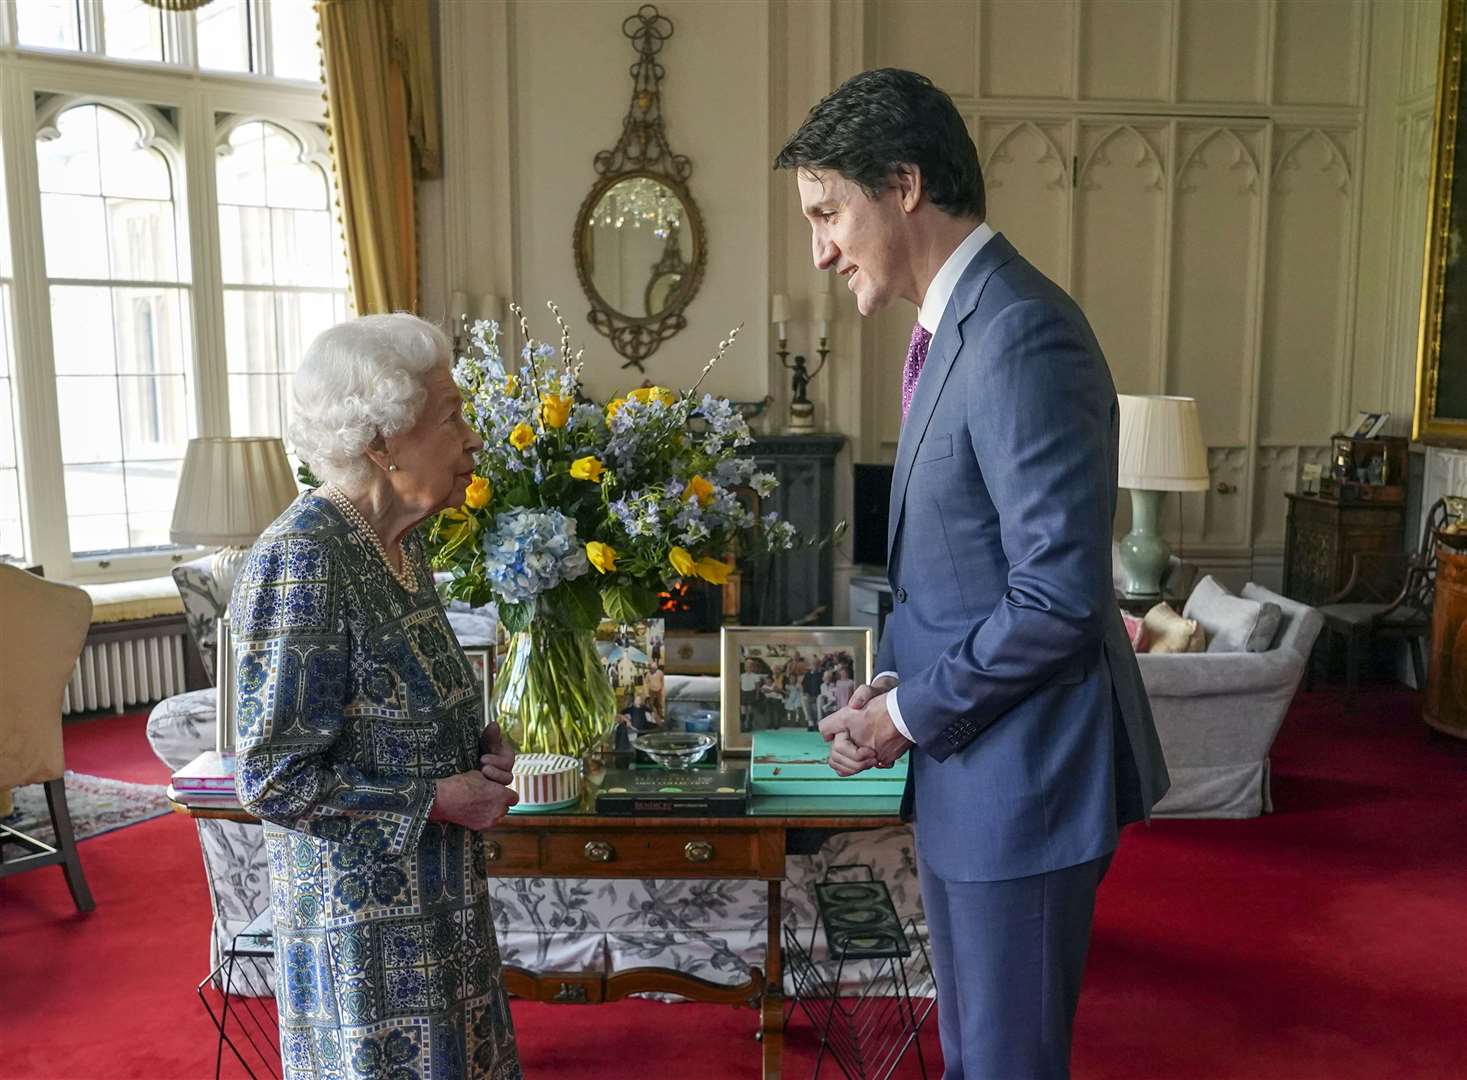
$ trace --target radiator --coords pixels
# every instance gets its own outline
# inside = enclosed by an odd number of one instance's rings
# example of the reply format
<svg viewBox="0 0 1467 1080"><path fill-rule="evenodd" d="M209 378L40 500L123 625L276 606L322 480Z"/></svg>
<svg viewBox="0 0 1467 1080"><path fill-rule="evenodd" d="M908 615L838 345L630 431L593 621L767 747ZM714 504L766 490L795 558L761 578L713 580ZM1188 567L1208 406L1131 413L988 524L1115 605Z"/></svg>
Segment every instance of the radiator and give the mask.
<svg viewBox="0 0 1467 1080"><path fill-rule="evenodd" d="M183 692L186 688L184 658L186 629L181 627L177 633L163 633L153 636L89 644L83 649L64 694L62 714L110 708L119 714L128 706L156 701Z"/></svg>

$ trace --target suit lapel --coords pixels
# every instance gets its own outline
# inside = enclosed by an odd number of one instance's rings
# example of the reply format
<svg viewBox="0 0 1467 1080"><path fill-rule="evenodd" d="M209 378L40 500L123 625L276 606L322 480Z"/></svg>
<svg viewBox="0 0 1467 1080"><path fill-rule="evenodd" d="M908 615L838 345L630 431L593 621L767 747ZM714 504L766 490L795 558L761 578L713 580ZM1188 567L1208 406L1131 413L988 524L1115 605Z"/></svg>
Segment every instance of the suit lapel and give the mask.
<svg viewBox="0 0 1467 1080"><path fill-rule="evenodd" d="M941 392L963 343L965 322L976 308L984 287L993 273L1017 253L1000 232L994 235L962 273L934 335L905 420L901 429L892 483L887 546L889 557L894 554L911 470L917 450L929 425ZM981 332L981 328L968 327L968 333Z"/></svg>

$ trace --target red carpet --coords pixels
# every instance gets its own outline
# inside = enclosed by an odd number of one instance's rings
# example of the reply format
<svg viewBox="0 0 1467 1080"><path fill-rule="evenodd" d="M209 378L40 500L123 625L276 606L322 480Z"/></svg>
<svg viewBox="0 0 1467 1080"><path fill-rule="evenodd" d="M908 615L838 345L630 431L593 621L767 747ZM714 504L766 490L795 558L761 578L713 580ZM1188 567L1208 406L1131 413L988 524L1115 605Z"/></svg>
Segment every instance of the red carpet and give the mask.
<svg viewBox="0 0 1467 1080"><path fill-rule="evenodd" d="M1092 958L1076 1031L1075 1076L1086 1080L1152 1078L1227 1080L1446 1080L1467 1075L1467 844L1467 745L1428 736L1415 715L1418 699L1405 691L1365 694L1359 713L1342 717L1333 693L1301 695L1274 749L1276 814L1247 822L1166 822L1129 830L1101 892ZM205 975L208 909L199 855L190 822L173 815L89 840L81 849L98 908L89 916L74 915L59 870L47 869L0 881L0 1072L9 1080L189 1080L213 1075L212 1031L192 988ZM753 1012L722 1007L631 1002L585 1008L514 1003L526 1076L625 1080L757 1077ZM68 767L128 779L158 781L138 716L67 725ZM809 1076L814 1045L802 1020L790 1030L787 1076ZM924 1041L936 1062L934 1029Z"/></svg>

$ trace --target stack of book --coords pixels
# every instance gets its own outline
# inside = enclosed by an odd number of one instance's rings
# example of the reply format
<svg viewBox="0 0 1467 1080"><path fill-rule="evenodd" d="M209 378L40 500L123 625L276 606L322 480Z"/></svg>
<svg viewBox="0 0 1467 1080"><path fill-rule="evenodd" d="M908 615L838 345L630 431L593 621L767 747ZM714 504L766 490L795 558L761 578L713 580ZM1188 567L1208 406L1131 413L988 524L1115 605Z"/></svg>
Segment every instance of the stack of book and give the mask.
<svg viewBox="0 0 1467 1080"><path fill-rule="evenodd" d="M234 779L235 769L235 756L233 752L222 752L210 750L202 754L172 775L172 793L176 801L188 804L231 804L237 802Z"/></svg>

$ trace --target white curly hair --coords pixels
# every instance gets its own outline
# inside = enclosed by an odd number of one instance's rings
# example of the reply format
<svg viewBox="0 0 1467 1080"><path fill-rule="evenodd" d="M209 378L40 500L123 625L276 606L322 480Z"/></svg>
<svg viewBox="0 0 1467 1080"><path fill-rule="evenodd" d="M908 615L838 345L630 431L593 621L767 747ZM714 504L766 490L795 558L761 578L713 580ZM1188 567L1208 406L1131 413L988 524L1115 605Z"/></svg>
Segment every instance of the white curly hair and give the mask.
<svg viewBox="0 0 1467 1080"><path fill-rule="evenodd" d="M319 334L307 349L293 380L294 411L289 433L293 448L319 478L355 487L365 478L371 463L364 453L379 436L394 436L413 427L426 400L425 377L436 365L451 362L451 343L440 328L410 313L365 315L332 327Z"/></svg>

